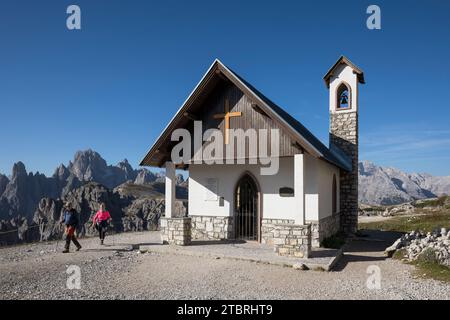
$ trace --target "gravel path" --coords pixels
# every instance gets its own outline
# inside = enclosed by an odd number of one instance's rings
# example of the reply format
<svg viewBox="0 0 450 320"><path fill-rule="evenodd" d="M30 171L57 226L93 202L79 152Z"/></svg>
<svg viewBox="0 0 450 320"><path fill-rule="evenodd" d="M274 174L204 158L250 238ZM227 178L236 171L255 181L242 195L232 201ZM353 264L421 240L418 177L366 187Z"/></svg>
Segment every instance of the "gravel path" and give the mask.
<svg viewBox="0 0 450 320"><path fill-rule="evenodd" d="M420 216L424 216L427 214L421 213L414 213L410 214L398 214L391 216L384 216L380 215L366 216L364 215L358 216L358 223L362 224L367 223L376 222L380 222L390 220L394 218L415 217Z"/></svg>
<svg viewBox="0 0 450 320"><path fill-rule="evenodd" d="M284 267L224 259L203 258L166 254L139 254L136 249L139 244L158 242L158 233L154 232L122 234L107 238L106 246L100 247L95 239L82 239L83 251L66 254L61 254L62 242L58 242L58 251L55 252L56 243L26 245L0 249L0 299L204 299L450 299L450 284L415 277L413 267L391 259L385 259L381 251L395 239L395 235L383 233L372 233L368 238L356 239L347 247L345 255L334 272L302 271ZM66 289L66 282L69 275L65 272L70 265L80 266L81 275L81 288L73 290ZM368 277L367 268L372 265L378 266L381 273L381 289L368 289L366 283Z"/></svg>

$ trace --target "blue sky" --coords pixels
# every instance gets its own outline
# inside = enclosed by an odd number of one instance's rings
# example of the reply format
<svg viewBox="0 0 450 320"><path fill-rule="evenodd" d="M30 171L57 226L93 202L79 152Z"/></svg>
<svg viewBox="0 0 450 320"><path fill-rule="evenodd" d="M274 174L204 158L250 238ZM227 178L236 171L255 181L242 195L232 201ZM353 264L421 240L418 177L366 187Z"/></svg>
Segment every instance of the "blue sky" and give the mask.
<svg viewBox="0 0 450 320"><path fill-rule="evenodd" d="M220 59L298 119L328 145L328 94L321 77L342 53L364 70L367 84L360 88L360 159L409 171L428 172L437 175L450 175L450 104L449 100L450 76L450 1L307 1L160 1L95 1L73 0L38 1L6 0L0 3L0 172L10 173L13 163L19 160L25 162L27 169L52 174L56 165L70 161L75 151L91 148L97 151L111 164L126 158L136 167L145 153L215 58ZM79 4L82 12L82 31L69 31L66 27L66 7L71 4ZM366 29L366 8L371 4L380 5L382 15L382 30Z"/></svg>

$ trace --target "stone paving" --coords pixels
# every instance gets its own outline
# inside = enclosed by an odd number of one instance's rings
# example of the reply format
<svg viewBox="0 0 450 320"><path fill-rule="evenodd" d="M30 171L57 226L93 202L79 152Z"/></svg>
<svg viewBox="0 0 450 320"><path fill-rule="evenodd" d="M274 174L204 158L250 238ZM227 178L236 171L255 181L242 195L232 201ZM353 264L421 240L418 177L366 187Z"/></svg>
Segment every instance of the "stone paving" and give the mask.
<svg viewBox="0 0 450 320"><path fill-rule="evenodd" d="M274 246L253 242L218 240L193 240L190 246L162 245L161 237L159 232L148 232L147 242L152 244L139 245L139 249L142 253L146 252L164 254L173 254L202 257L209 257L217 259L227 259L248 261L276 265L298 269L303 269L322 270L329 271L335 265L342 254L341 250L318 248L312 250L310 258L297 258L282 256L278 256L274 251Z"/></svg>

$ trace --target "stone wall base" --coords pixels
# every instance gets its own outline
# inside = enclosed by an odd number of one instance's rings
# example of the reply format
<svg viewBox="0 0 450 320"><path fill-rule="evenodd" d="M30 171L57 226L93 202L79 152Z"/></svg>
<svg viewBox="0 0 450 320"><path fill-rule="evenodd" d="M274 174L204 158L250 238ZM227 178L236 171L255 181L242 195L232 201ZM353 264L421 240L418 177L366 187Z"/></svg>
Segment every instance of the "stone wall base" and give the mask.
<svg viewBox="0 0 450 320"><path fill-rule="evenodd" d="M183 246L191 244L191 217L175 218L164 218L166 217L160 219L161 226L161 230L162 240L164 244L173 244Z"/></svg>
<svg viewBox="0 0 450 320"><path fill-rule="evenodd" d="M233 217L229 216L191 216L192 222L192 238L200 240L217 240L234 239Z"/></svg>
<svg viewBox="0 0 450 320"><path fill-rule="evenodd" d="M306 221L311 224L312 244L312 248L318 248L321 244L324 239L330 237L334 235L340 231L340 214L334 214L334 215L321 219L319 222L315 221Z"/></svg>
<svg viewBox="0 0 450 320"><path fill-rule="evenodd" d="M290 224L294 225L295 224L295 220L289 219L262 219L261 230L261 242L264 244L274 245L274 230L278 224Z"/></svg>
<svg viewBox="0 0 450 320"><path fill-rule="evenodd" d="M290 256L300 258L309 258L311 251L311 225L296 225L293 220L279 219L263 219L262 224L262 242L268 244L274 245L274 250L278 255L285 256Z"/></svg>

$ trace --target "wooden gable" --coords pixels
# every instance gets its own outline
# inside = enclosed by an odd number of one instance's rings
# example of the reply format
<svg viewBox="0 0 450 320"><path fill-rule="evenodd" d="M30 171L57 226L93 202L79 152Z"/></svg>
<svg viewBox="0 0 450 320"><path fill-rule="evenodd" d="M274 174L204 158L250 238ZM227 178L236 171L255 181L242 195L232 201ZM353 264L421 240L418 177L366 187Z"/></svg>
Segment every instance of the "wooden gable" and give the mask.
<svg viewBox="0 0 450 320"><path fill-rule="evenodd" d="M279 130L280 141L279 156L291 156L302 151L301 147L292 139L277 121L275 121L260 108L249 96L245 94L237 87L229 81L222 80L208 97L201 107L198 114L193 117L201 120L203 125L203 133L208 129L218 129L222 132L225 140L226 135L225 130L226 121L224 118L218 119L214 115L224 114L226 103L229 105L229 112L240 113L240 116L231 117L229 121L229 129L242 129L244 133L249 129L255 129L257 133L259 129L266 129L268 134L267 137L267 148L269 156L272 152L271 147L271 129L275 129ZM234 146L234 159L238 158L237 155L238 142L245 143L245 159L248 159L249 151L249 145L243 136L238 136L238 139L229 142ZM223 159L229 159L226 153L225 141L224 140ZM191 124L190 129L191 134L193 134L192 126ZM202 160L212 160L207 157ZM209 143L207 141L204 145Z"/></svg>
<svg viewBox="0 0 450 320"><path fill-rule="evenodd" d="M242 129L244 133L249 129L255 129L257 133L259 129L267 129L267 154L272 155L271 144L271 129L277 129L279 132L279 157L291 156L303 152L301 146L292 139L279 123L266 114L249 96L245 94L231 82L221 78L215 85L208 95L203 96L202 101L184 115L186 124L177 127L186 129L190 132L192 139L191 143L192 157L194 153L194 121L201 121L202 125L202 136L209 129L219 129L225 139L225 118L218 119L216 115L224 114L225 110L225 106L228 101L229 112L237 113L241 113L241 116L231 117L229 121L229 129ZM245 151L245 155L244 159L248 159L249 151L249 141L240 135L234 142L230 141L230 145L234 145L233 155L232 159L243 159L238 156L238 142L245 143L243 147ZM203 160L215 160L222 159L224 163L227 159L231 159L227 154L227 147L223 140L223 157L204 157ZM169 156L174 146L180 142L177 141L171 141L166 144L163 154ZM182 167L193 162L193 157L190 161L177 166ZM203 148L211 142L203 142ZM163 162L157 165L162 166Z"/></svg>

